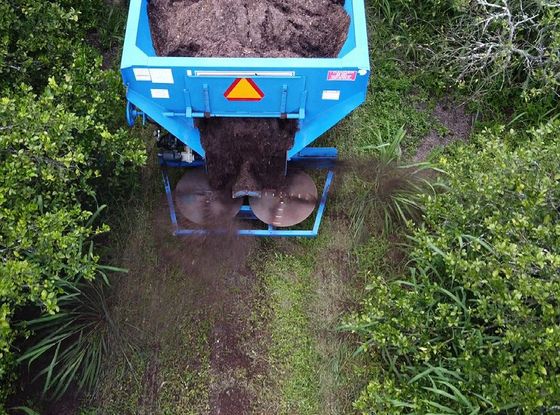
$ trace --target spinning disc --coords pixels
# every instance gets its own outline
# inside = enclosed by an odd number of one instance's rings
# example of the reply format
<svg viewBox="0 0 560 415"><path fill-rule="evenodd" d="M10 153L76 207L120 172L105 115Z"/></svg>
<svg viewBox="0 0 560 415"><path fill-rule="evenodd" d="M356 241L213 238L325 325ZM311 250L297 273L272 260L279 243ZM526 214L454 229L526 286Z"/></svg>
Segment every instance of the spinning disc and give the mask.
<svg viewBox="0 0 560 415"><path fill-rule="evenodd" d="M250 205L254 214L264 223L278 227L289 227L300 223L310 216L315 209L318 197L318 192L314 182L306 173L300 172L289 174L286 179L286 184L282 190L263 190L260 198L258 197L250 197Z"/></svg>
<svg viewBox="0 0 560 415"><path fill-rule="evenodd" d="M187 171L178 184L174 193L177 206L182 215L190 221L200 225L208 225L225 222L235 217L239 211L243 203L242 199L233 199L231 195L231 191L225 190L215 190L210 187L207 174L201 169Z"/></svg>

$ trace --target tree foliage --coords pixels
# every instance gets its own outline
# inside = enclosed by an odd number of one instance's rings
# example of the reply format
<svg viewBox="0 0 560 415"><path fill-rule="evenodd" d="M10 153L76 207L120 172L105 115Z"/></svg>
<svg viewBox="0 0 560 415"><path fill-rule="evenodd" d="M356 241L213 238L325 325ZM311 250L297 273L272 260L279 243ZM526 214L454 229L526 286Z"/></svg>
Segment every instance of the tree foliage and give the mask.
<svg viewBox="0 0 560 415"><path fill-rule="evenodd" d="M59 310L58 299L65 294L59 281L93 280L99 270L99 258L92 247L91 238L107 230L107 226L92 221L93 214L108 195L126 185L129 174L144 162L143 144L121 127L123 92L118 71L103 69L100 53L84 41L100 22L102 3L98 1L68 1L39 2L23 0L15 2L0 2L0 202L0 297L2 304L0 315L0 401L8 393L15 351L13 347L15 337L23 334L14 329L14 316L22 306L36 306L42 312L55 315Z"/></svg>

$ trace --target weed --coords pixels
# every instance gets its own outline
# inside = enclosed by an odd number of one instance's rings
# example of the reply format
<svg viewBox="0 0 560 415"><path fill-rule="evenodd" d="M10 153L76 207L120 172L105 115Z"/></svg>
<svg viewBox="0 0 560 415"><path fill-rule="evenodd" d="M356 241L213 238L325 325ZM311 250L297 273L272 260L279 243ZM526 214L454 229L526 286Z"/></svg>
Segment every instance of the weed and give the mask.
<svg viewBox="0 0 560 415"><path fill-rule="evenodd" d="M98 27L98 31L100 43L103 50L110 50L116 47L120 47L124 40L124 36L126 21L126 9L121 7L111 6L107 14L103 16L104 22Z"/></svg>
<svg viewBox="0 0 560 415"><path fill-rule="evenodd" d="M39 369L35 379L43 379L43 396L55 400L61 397L68 389L72 383L76 382L78 390L91 390L98 380L102 362L108 352L110 343L123 347L122 340L110 315L106 300L106 288L103 283L81 282L76 284L59 279L58 288L65 293L59 299L60 310L57 314L43 316L25 323L24 327L34 333L33 343L19 359L18 362L27 362L30 367L35 361L43 369Z"/></svg>
<svg viewBox="0 0 560 415"><path fill-rule="evenodd" d="M408 73L395 61L385 54L377 51L374 57L372 79L367 99L365 103L328 135L328 139L339 148L341 155L344 159L352 159L357 156L367 156L377 153L372 146L377 145L377 136L371 132L378 131L389 137L394 137L403 127L407 133L406 139L401 142L402 151L404 159L410 159L415 153L420 140L433 128L434 121L427 110L422 108L432 105L426 91L422 88L415 75Z"/></svg>
<svg viewBox="0 0 560 415"><path fill-rule="evenodd" d="M367 227L375 229L376 224L382 223L381 230L387 233L392 231L396 225L402 224L411 219L415 220L419 219L422 209L421 203L422 195L426 193L435 193L435 189L427 178L429 173L435 170L430 163L403 164L401 160L402 154L401 143L406 134L402 126L393 137L386 141L378 130L370 130L374 144L363 147L364 151L375 151L377 157L353 163L352 168L353 175L350 179L355 198L350 208L350 216L353 232L356 237Z"/></svg>

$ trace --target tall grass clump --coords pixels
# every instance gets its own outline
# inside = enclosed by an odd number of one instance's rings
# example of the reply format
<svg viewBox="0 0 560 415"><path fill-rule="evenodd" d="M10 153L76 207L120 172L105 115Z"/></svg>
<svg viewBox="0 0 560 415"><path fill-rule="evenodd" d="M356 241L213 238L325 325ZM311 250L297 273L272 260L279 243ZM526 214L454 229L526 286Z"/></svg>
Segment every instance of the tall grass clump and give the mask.
<svg viewBox="0 0 560 415"><path fill-rule="evenodd" d="M112 346L120 345L119 333L112 319L107 302L106 284L102 279L96 282L80 281L75 282L59 281L57 285L62 294L58 299L59 312L52 315L44 315L22 323L22 328L32 334L31 344L18 359L18 363L24 363L36 373L32 381L40 381L42 385L42 397L51 400L57 400L65 394L71 386L75 385L74 392L92 390L98 380L103 361Z"/></svg>
<svg viewBox="0 0 560 415"><path fill-rule="evenodd" d="M390 232L397 226L405 223L409 220L417 220L421 216L422 208L422 195L428 193L435 194L435 189L429 179L429 175L436 172L432 165L426 162L416 163L407 163L402 161L402 151L401 144L407 133L402 126L398 131L387 139L387 134L373 128L368 128L368 142L373 143L360 149L363 154L367 154L352 164L350 170L352 174L349 183L352 194L352 201L349 211L353 231L356 236L364 230Z"/></svg>

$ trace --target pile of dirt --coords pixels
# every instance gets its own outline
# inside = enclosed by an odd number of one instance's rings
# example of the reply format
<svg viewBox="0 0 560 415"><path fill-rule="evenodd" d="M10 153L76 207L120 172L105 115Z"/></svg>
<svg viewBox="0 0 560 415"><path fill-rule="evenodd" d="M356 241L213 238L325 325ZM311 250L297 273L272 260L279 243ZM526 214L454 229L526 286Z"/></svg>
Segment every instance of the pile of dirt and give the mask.
<svg viewBox="0 0 560 415"><path fill-rule="evenodd" d="M350 19L343 7L344 0L152 0L149 5L149 13L154 47L158 56L210 57L337 57L347 37Z"/></svg>
<svg viewBox="0 0 560 415"><path fill-rule="evenodd" d="M206 160L210 183L213 188L220 189L230 186L241 189L258 191L267 188L275 188L282 183L285 175L286 152L293 146L293 139L297 129L297 124L291 120L272 119L232 118L215 118L201 120L198 124L201 133L202 143L206 152Z"/></svg>

